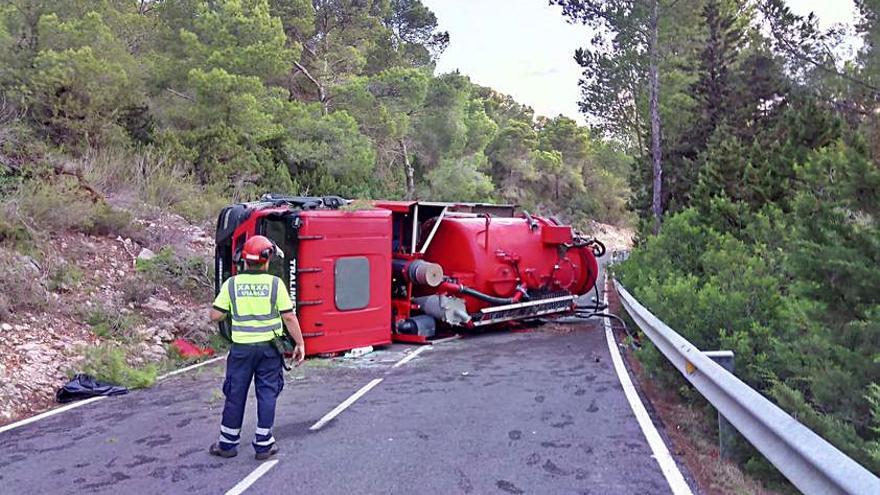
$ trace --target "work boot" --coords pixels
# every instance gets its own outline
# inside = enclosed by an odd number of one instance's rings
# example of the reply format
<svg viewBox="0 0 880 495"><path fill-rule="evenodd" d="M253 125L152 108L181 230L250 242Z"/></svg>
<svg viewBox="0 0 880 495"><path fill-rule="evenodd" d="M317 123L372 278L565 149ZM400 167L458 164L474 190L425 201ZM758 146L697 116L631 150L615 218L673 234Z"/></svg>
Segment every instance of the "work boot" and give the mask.
<svg viewBox="0 0 880 495"><path fill-rule="evenodd" d="M215 443L210 446L209 451L210 455L218 456L224 458L231 458L237 456L237 449L222 449L219 445L219 443Z"/></svg>
<svg viewBox="0 0 880 495"><path fill-rule="evenodd" d="M277 444L273 443L269 450L262 452L258 452L254 455L256 460L264 460L268 459L276 454L279 450Z"/></svg>

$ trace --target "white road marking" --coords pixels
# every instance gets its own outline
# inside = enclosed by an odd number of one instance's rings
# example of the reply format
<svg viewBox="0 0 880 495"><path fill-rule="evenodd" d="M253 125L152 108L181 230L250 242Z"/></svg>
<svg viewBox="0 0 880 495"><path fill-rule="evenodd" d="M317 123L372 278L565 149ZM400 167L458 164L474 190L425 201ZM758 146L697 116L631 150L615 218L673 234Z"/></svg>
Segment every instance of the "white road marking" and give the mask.
<svg viewBox="0 0 880 495"><path fill-rule="evenodd" d="M641 401L622 360L611 326L609 318L604 318L604 323L606 339L614 366L626 397L631 407L656 460L674 495L692 495L692 491L683 476L659 433L650 418L644 405ZM605 304L608 305L608 280L606 276L603 298Z"/></svg>
<svg viewBox="0 0 880 495"><path fill-rule="evenodd" d="M58 414L64 412L96 402L108 398L105 396L97 396L70 404L44 412L35 416L28 418L0 427L0 433L8 431ZM206 365L225 358L227 356L219 356L206 361L195 364L157 377L157 381Z"/></svg>
<svg viewBox="0 0 880 495"><path fill-rule="evenodd" d="M205 365L213 363L222 359L226 359L226 355L223 355L201 362L188 366L184 368L167 373L158 377L156 381L165 379Z"/></svg>
<svg viewBox="0 0 880 495"><path fill-rule="evenodd" d="M337 406L309 428L310 431L318 431L342 412L384 380L383 377L374 379ZM391 369L399 368L411 361L421 353L431 348L431 346L422 346L409 353L394 364ZM458 336L450 338L445 340L452 340ZM386 375L391 372L389 370Z"/></svg>
<svg viewBox="0 0 880 495"><path fill-rule="evenodd" d="M95 402L108 398L105 396L98 396L70 404L54 409L45 412L35 416L13 423L0 427L0 433L20 427L51 416Z"/></svg>
<svg viewBox="0 0 880 495"><path fill-rule="evenodd" d="M228 491L227 491L225 495L239 495L245 491L254 483L276 465L280 461L276 460L268 461L261 464L245 478Z"/></svg>
<svg viewBox="0 0 880 495"><path fill-rule="evenodd" d="M430 346L422 346L411 352L405 356L392 366L392 368L397 368L409 362L419 355L422 352L430 348Z"/></svg>
<svg viewBox="0 0 880 495"><path fill-rule="evenodd" d="M461 334L457 334L450 337L439 339L432 341L429 342L430 344L435 345L447 342L456 340L461 338Z"/></svg>
<svg viewBox="0 0 880 495"><path fill-rule="evenodd" d="M318 431L329 422L350 406L373 388L383 381L383 378L376 378L363 387L323 417L309 428L312 431Z"/></svg>

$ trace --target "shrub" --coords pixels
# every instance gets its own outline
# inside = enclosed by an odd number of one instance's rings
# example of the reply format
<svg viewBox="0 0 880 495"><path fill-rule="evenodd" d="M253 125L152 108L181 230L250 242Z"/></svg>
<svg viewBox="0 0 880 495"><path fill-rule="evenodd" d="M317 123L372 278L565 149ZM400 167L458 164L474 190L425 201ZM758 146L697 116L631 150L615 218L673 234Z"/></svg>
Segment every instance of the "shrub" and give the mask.
<svg viewBox="0 0 880 495"><path fill-rule="evenodd" d="M92 220L96 207L94 203L79 189L75 181L65 177L53 182L47 182L29 181L20 188L18 201L22 212L29 217L37 229L54 231L85 230L93 226Z"/></svg>
<svg viewBox="0 0 880 495"><path fill-rule="evenodd" d="M36 228L41 230L62 231L74 230L88 234L102 236L121 235L129 237L133 230L132 217L128 212L114 208L103 202L96 203L81 189L76 181L65 178L60 178L52 182L29 181L20 189L18 202L23 213L30 218Z"/></svg>
<svg viewBox="0 0 880 495"><path fill-rule="evenodd" d="M119 346L111 344L104 344L86 349L85 358L81 366L82 372L94 376L97 380L132 388L145 388L150 386L155 382L158 372L158 367L153 364L140 368L134 368L126 362L124 350Z"/></svg>
<svg viewBox="0 0 880 495"><path fill-rule="evenodd" d="M30 240L30 236L24 226L10 217L5 210L5 208L0 207L0 244L5 244L14 248L20 247L24 243Z"/></svg>
<svg viewBox="0 0 880 495"><path fill-rule="evenodd" d="M198 192L188 197L182 201L172 206L171 210L180 215L192 223L198 225L214 220L218 216L221 209L229 204L229 199L222 194L209 188L201 192Z"/></svg>
<svg viewBox="0 0 880 495"><path fill-rule="evenodd" d="M44 309L48 300L46 291L40 279L40 269L31 257L16 255L5 250L0 250L0 278L3 282L0 286L0 306L5 305L7 315L20 310L27 311L34 311Z"/></svg>
<svg viewBox="0 0 880 495"><path fill-rule="evenodd" d="M216 186L200 186L190 172L190 167L182 164L170 151L153 147L148 147L136 152L121 151L117 148L93 150L83 159L81 164L87 179L99 189L107 193L129 192L131 196L151 205L170 210L197 224L214 217L229 201L222 189Z"/></svg>
<svg viewBox="0 0 880 495"><path fill-rule="evenodd" d="M8 296L4 293L0 291L0 321L6 320L11 316L13 307L12 303Z"/></svg>
<svg viewBox="0 0 880 495"><path fill-rule="evenodd" d="M89 225L82 229L86 233L98 236L111 236L120 235L126 237L131 237L130 231L134 229L132 222L132 215L126 211L113 208L106 204L100 204L93 210Z"/></svg>
<svg viewBox="0 0 880 495"><path fill-rule="evenodd" d="M156 284L181 290L206 292L206 297L209 297L208 291L212 289L213 277L213 265L209 265L206 260L198 256L188 255L179 255L169 246L165 246L151 259L137 259L137 271L148 281Z"/></svg>
<svg viewBox="0 0 880 495"><path fill-rule="evenodd" d="M873 470L880 469L880 390L876 385L880 360L876 358L877 337L880 333L880 305L861 313L859 320L839 313L858 305L841 303L839 308L798 288L809 278L796 272L804 267L791 262L792 257L840 276L850 265L834 260L835 256L855 258L845 250L847 242L862 242L863 249L871 245L858 235L838 236L833 242L813 236L819 243L806 249L791 241L794 229L814 221L784 224L772 209L752 214L732 208L732 203L717 203L709 214L699 215L691 208L668 218L660 234L647 239L623 264L614 267L615 274L647 308L702 350L732 349L737 357L737 376L769 397L827 440ZM681 379L649 345L638 355L645 368L671 386ZM753 451L746 449L740 452L749 471L769 476L769 466ZM826 292L853 290L843 277L838 285L814 284L807 288ZM747 227L734 230L729 220L734 219ZM820 247L833 244L836 248L824 253ZM858 267L873 266L871 262L858 260ZM831 224L840 229L847 225L843 220ZM876 282L876 277L865 276L866 284ZM683 393L692 402L695 395Z"/></svg>
<svg viewBox="0 0 880 495"><path fill-rule="evenodd" d="M133 337L132 332L135 326L142 322L141 318L133 313L125 314L115 309L102 308L100 307L88 311L86 315L86 321L91 327L92 332L99 337L125 341L130 341Z"/></svg>
<svg viewBox="0 0 880 495"><path fill-rule="evenodd" d="M158 288L156 284L148 280L143 276L139 274L124 284L122 288L122 294L123 300L127 303L141 304L145 302L156 293Z"/></svg>
<svg viewBox="0 0 880 495"><path fill-rule="evenodd" d="M226 351L230 347L230 342L218 332L214 332L209 335L208 339L207 346L211 348L215 351L215 354L220 355ZM880 407L877 408L880 410Z"/></svg>
<svg viewBox="0 0 880 495"><path fill-rule="evenodd" d="M54 263L49 273L47 285L48 290L52 292L64 292L69 291L81 281L83 276L83 271L78 266L63 262Z"/></svg>

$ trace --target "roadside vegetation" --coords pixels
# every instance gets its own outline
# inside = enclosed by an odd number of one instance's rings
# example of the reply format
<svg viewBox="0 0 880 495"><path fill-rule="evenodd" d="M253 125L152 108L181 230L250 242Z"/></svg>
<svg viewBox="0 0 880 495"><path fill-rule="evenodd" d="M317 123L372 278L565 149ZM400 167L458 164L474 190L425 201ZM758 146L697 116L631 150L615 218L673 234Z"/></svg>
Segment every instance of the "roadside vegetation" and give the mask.
<svg viewBox="0 0 880 495"><path fill-rule="evenodd" d="M880 116L877 105L880 84L879 9L873 2L855 2L857 14L853 28L822 29L814 16L798 17L781 1L704 0L697 2L643 2L660 11L623 9L632 1L559 1L569 18L597 28L607 44L587 47L576 55L585 68L583 108L596 118L607 136L620 140L638 165L631 179L634 194L630 204L639 217L639 240L630 257L614 273L653 312L703 350L730 349L736 353L737 375L873 472L880 473L880 181ZM637 354L648 373L680 392L681 397L713 414L656 351L649 345ZM773 483L782 479L755 451L744 445L737 456L746 469ZM663 174L659 189L652 186L658 157ZM653 75L660 90L657 105L651 103Z"/></svg>
<svg viewBox="0 0 880 495"><path fill-rule="evenodd" d="M21 0L0 6L0 75L1 183L27 203L39 228L72 228L110 232L125 222L123 216L110 209L85 205L106 196L123 195L179 213L191 221L204 221L230 200L253 199L268 191L361 198L421 197L438 200L514 202L529 210L581 221L589 219L618 223L627 221L625 180L631 164L623 150L565 117L537 117L532 109L456 73L434 74L434 62L449 42L449 35L441 30L433 13L418 0L371 2L312 2L256 0L127 2ZM54 218L55 203L73 200L67 214Z"/></svg>
<svg viewBox="0 0 880 495"><path fill-rule="evenodd" d="M9 392L0 397L0 421L47 402L64 374L85 370L104 380L135 387L150 385L160 369L184 364L169 344L179 337L222 348L201 311L212 296L210 226L222 206L234 201L253 200L267 192L371 198L510 202L587 227L589 219L624 225L635 218L626 208L631 160L623 148L563 116L538 117L529 107L457 73L435 74L435 62L450 40L421 0L307 2L285 0L157 1L0 0L0 254L0 276L6 282L0 292L0 376L9 376Z"/></svg>

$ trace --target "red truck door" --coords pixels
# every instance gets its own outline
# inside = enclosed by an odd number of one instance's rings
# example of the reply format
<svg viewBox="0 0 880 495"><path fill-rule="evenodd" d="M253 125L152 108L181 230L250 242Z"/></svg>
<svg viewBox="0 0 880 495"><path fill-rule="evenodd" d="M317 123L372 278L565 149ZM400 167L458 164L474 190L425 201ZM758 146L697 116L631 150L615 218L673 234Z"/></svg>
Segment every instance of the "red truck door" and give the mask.
<svg viewBox="0 0 880 495"><path fill-rule="evenodd" d="M305 337L308 354L336 352L358 347L391 344L391 211L377 209L356 211L324 210L303 211L299 213L300 225L297 234L297 256L288 265L291 278L289 286L297 306L297 313Z"/></svg>

